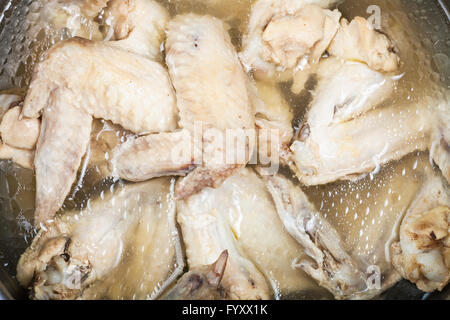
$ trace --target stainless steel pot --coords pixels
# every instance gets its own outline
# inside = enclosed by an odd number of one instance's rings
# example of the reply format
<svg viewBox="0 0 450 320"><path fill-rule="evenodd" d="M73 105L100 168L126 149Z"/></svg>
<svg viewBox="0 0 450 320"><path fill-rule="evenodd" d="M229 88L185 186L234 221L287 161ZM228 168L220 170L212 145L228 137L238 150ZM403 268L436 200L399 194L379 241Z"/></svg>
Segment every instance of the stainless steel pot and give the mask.
<svg viewBox="0 0 450 320"><path fill-rule="evenodd" d="M29 79L23 76L26 72L27 64L25 63L27 59L26 53L29 48L25 46L30 43L26 41L27 26L24 22L33 0L0 0L0 91L15 88L25 88ZM412 23L416 25L421 38L432 56L435 68L440 75L443 83L450 89L450 0L398 0L405 9ZM11 299L25 299L26 295L23 289L19 286L14 278L15 268L18 256L13 254L5 254L8 250L7 245L0 242L0 300ZM450 299L450 287L440 293L425 295L417 290L415 286L406 281L402 281L382 295L383 299ZM2 209L0 205L0 232L7 227L2 226ZM11 56L18 57L15 61L11 61ZM26 243L22 242L19 246L26 247ZM0 179L4 178L0 174Z"/></svg>

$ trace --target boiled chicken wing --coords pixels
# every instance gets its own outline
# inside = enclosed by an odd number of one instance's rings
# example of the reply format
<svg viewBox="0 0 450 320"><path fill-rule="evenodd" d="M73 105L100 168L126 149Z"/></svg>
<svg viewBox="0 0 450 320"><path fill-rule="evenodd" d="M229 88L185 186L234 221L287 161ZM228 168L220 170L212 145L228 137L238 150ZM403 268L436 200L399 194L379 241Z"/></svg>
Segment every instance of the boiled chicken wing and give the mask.
<svg viewBox="0 0 450 320"><path fill-rule="evenodd" d="M22 107L20 105L23 97L5 94L0 96L1 115L0 132L1 141L0 144L0 159L11 160L18 165L28 169L32 169L36 144L40 133L40 119L29 119L20 117Z"/></svg>
<svg viewBox="0 0 450 320"><path fill-rule="evenodd" d="M395 52L396 50L394 45L386 35L375 30L373 26L366 20L360 17L355 17L350 23L345 19L341 20L339 29L336 35L330 45L327 51L332 55L347 60L365 62L371 69L382 72L388 72L397 71L399 64L399 58Z"/></svg>
<svg viewBox="0 0 450 320"><path fill-rule="evenodd" d="M255 122L257 130L258 138L257 152L254 153L259 155L259 163L265 165L269 162L277 162L282 158L286 158L289 151L289 147L292 141L294 134L292 126L293 115L288 104L282 95L281 90L263 82L257 81L254 87L253 104L255 111Z"/></svg>
<svg viewBox="0 0 450 320"><path fill-rule="evenodd" d="M429 148L432 131L431 125L433 117L433 100L429 106L416 105L384 107L377 107L390 97L395 82L390 77L369 69L365 64L354 62L343 62L338 59L330 58L319 66L319 83L314 94L314 98L306 119L291 148L294 154L295 168L301 182L307 185L325 184L342 179L353 179L365 174L378 172L381 165L393 160L397 160L414 151L423 151Z"/></svg>
<svg viewBox="0 0 450 320"><path fill-rule="evenodd" d="M182 273L184 264L182 258L181 246L175 222L175 203L173 197L174 182L167 179L157 179L145 183L121 186L116 190L89 202L86 208L79 212L75 211L56 218L54 223L40 231L19 261L17 277L22 286L31 289L30 294L32 299L144 299L155 298Z"/></svg>
<svg viewBox="0 0 450 320"><path fill-rule="evenodd" d="M430 292L437 290L442 290L450 281L450 194L448 188L439 176L433 175L422 188L414 202L411 204L401 225L399 241L392 244L393 265L403 277L416 284L419 289L423 291Z"/></svg>
<svg viewBox="0 0 450 320"><path fill-rule="evenodd" d="M243 50L240 54L241 59L248 71L252 71L258 79L272 78L279 71L295 68L305 56L312 62L317 62L329 45L338 30L341 13L336 10L323 9L338 1L328 0L307 0L303 1L291 0L260 0L253 6L247 32L243 41Z"/></svg>
<svg viewBox="0 0 450 320"><path fill-rule="evenodd" d="M37 147L35 162L37 185L35 224L38 225L52 218L54 214L61 206L75 178L81 159L86 152L89 141L93 117L109 120L137 134L171 131L177 127L175 98L167 71L161 64L138 53L131 52L132 42L126 42L122 49L119 42L95 42L78 38L74 38L57 44L48 51L44 60L38 64L25 99L22 115L28 118L38 118L42 112L43 126ZM140 12L139 18L147 17L146 12L158 22L133 21L136 25L128 36L138 33L161 39L163 32L163 26L168 17L160 6L151 1L152 5L139 7L140 2L146 3L151 0L141 0L136 2L139 8L149 10ZM147 39L149 43L159 47L152 39ZM153 10L155 6L161 9L158 14ZM131 19L138 16L132 14ZM156 53L156 49L148 54Z"/></svg>
<svg viewBox="0 0 450 320"><path fill-rule="evenodd" d="M163 6L152 0L110 0L105 10L105 18L106 23L109 27L105 36L106 40L117 40L109 42L109 44L150 58L159 61L161 60L161 44L164 38L164 33L162 32L166 27L169 20L169 15Z"/></svg>
<svg viewBox="0 0 450 320"><path fill-rule="evenodd" d="M49 29L50 33L53 31L61 32L63 30L69 33L71 37L76 36L94 40L102 40L103 38L99 28L99 24L94 19L102 10L107 4L108 0L83 0L79 1L73 0L66 0L62 1L56 0L39 0L32 3L33 8L26 18L33 24L38 23Z"/></svg>
<svg viewBox="0 0 450 320"><path fill-rule="evenodd" d="M187 169L194 170L185 177L179 180L176 190L177 198L184 199L206 187L217 187L238 168L244 166L250 159L251 142L245 135L247 129L254 129L255 123L247 76L243 70L224 24L218 18L188 14L177 17L169 23L166 45L166 61L176 93L179 116L179 126L182 130L161 136L149 136L138 138L129 145L120 146L116 151L113 163L118 165L117 170L128 179L136 181L163 174L185 175ZM238 140L243 136L242 145L228 148L229 140ZM140 159L147 158L147 164L138 164L136 156Z"/></svg>
<svg viewBox="0 0 450 320"><path fill-rule="evenodd" d="M327 222L308 200L306 196L299 187L294 186L292 182L281 176L266 177L268 188L277 207L279 216L289 234L295 238L304 248L309 258L305 258L299 262L300 267L308 274L318 281L320 285L328 289L337 298L351 298L351 296L367 290L365 271L354 258L349 255L341 238L331 225Z"/></svg>
<svg viewBox="0 0 450 320"><path fill-rule="evenodd" d="M176 285L166 294L161 298L167 300L219 300L224 298L223 293L219 287L225 271L228 258L228 252L226 249L213 264L205 266L194 267L185 274L178 280Z"/></svg>
<svg viewBox="0 0 450 320"><path fill-rule="evenodd" d="M36 193L35 226L41 226L52 218L61 207L74 181L83 156L87 149L91 133L92 116L85 112L79 110L72 95L69 95L67 91L57 89L52 91L49 103L42 117L42 126L34 160L36 175Z"/></svg>
<svg viewBox="0 0 450 320"><path fill-rule="evenodd" d="M310 278L300 269L294 267L296 261L306 257L302 247L285 231L281 222L278 217L276 208L263 180L251 169L244 168L239 170L225 181L219 188L215 189L206 188L198 194L191 197L180 204L178 218L186 245L188 263L190 267L200 266L212 263L221 250L227 249L229 253L229 258L221 284L222 290L231 298L267 298L272 295L276 298L303 296L307 294L324 295L315 286L314 281Z"/></svg>

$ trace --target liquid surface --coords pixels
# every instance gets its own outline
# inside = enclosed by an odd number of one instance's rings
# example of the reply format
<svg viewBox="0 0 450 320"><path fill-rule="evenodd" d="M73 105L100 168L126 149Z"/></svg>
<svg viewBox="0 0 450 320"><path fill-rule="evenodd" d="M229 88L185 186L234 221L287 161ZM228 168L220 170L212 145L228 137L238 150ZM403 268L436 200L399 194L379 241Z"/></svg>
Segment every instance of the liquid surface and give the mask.
<svg viewBox="0 0 450 320"><path fill-rule="evenodd" d="M340 182L323 186L304 188L309 197L343 237L349 252L387 271L391 269L384 245L389 242L398 225L398 221L412 200L427 174L436 169L430 162L428 153L414 153L399 161L388 164L375 176L368 176L356 182ZM396 85L394 97L387 103L391 105L422 104L426 109L430 97L439 100L449 100L450 76L450 61L448 55L450 44L450 35L447 25L435 6L421 5L422 1L347 0L338 6L344 17L349 20L358 15L367 18L371 15L366 11L371 4L381 7L381 27L399 47L402 63L401 78ZM69 36L65 31L50 30L38 24L32 25L25 18L29 13L40 15L34 0L21 1L5 1L0 16L0 90L25 92L35 64L41 54L54 43ZM35 234L32 223L35 186L33 172L18 167L6 161L0 161L0 265L5 267L11 275L15 275L15 266L20 255L29 244ZM191 12L214 15L222 19L228 24L233 43L239 52L253 0L160 0L167 8L172 16L182 13ZM88 200L109 189L116 181L101 179L101 168L90 167L85 171L81 170L77 181L62 210L83 208ZM275 84L281 89L295 116L293 127L297 129L303 119L312 95L307 90L296 96L290 90L291 83ZM127 135L124 131L116 131L109 123L96 121L93 137L98 140L105 134L112 134L120 141ZM106 159L109 153L105 150L103 155ZM30 39L27 34L34 35Z"/></svg>

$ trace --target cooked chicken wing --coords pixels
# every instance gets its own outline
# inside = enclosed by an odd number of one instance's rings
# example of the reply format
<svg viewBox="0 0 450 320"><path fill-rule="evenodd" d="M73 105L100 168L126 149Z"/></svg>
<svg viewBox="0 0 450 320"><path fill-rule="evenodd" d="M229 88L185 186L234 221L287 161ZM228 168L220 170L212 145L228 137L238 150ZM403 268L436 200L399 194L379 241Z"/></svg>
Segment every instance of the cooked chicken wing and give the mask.
<svg viewBox="0 0 450 320"><path fill-rule="evenodd" d="M433 129L432 139L432 143L430 149L430 156L438 166L442 172L448 183L450 184L450 112L448 109L448 102L443 102L445 103L440 104L436 112L435 118L436 124Z"/></svg>
<svg viewBox="0 0 450 320"><path fill-rule="evenodd" d="M183 263L180 243L175 222L175 204L173 198L174 182L167 179L157 179L149 182L124 186L106 195L101 195L99 199L90 201L85 209L80 212L72 212L56 218L54 223L41 230L19 261L17 277L23 287L31 289L31 297L35 299L142 299L155 298L180 275L183 269Z"/></svg>
<svg viewBox="0 0 450 320"><path fill-rule="evenodd" d="M28 19L34 23L39 20L44 27L59 31L64 30L68 31L71 36L77 36L94 40L101 40L103 39L98 23L94 21L94 19L106 5L109 0L83 0L79 1L71 0L66 0L62 1L56 0L40 0L33 3L33 7L40 7L34 10L28 15Z"/></svg>
<svg viewBox="0 0 450 320"><path fill-rule="evenodd" d="M130 140L125 143L118 146L115 151L114 156L111 162L113 170L112 175L117 176L130 181L144 181L156 177L170 175L177 175L184 176L194 168L194 160L191 154L191 136L185 129L177 132L154 134L139 138Z"/></svg>
<svg viewBox="0 0 450 320"><path fill-rule="evenodd" d="M442 290L450 281L450 204L450 194L448 186L442 181L441 177L436 176L432 176L422 189L410 207L400 227L400 240L392 245L393 265L403 277L416 284L419 289L423 291L430 292L437 290Z"/></svg>
<svg viewBox="0 0 450 320"><path fill-rule="evenodd" d="M210 202L201 195L209 189L205 189L202 193L192 196L178 204L178 223L180 224L186 249L188 264L191 269L210 264L216 260L218 255L225 250L228 250L228 259L226 268L219 288L223 293L224 299L231 299L235 300L244 299L269 299L270 295L270 290L263 275L258 270L254 264L242 253L237 244L232 231L228 223L226 218L217 213L206 201Z"/></svg>
<svg viewBox="0 0 450 320"><path fill-rule="evenodd" d="M244 139L243 146L227 148L229 132L236 140L245 129L254 129L254 114L248 90L248 81L223 23L218 18L188 14L177 17L170 22L166 44L166 61L176 93L180 119L179 126L185 130L157 137L150 136L139 138L133 142L136 146L122 146L116 152L115 164L126 164L118 170L134 180L142 180L154 176L170 173L183 174L188 167L195 169L190 173L177 184L177 197L182 200L206 187L217 187L238 168L246 164L250 157L250 143ZM149 157L145 165L138 164L134 159L138 152L140 156ZM160 143L162 138L168 146L176 146L176 152L170 152L165 144ZM191 142L180 147L180 139L185 142L185 133ZM166 154L163 164L158 164L162 154ZM180 149L188 149L180 159ZM243 160L238 156L243 152ZM132 165L126 169L127 162Z"/></svg>
<svg viewBox="0 0 450 320"><path fill-rule="evenodd" d="M34 162L36 174L36 194L35 225L40 227L49 220L53 218L54 214L60 209L74 181L83 156L87 149L91 132L92 116L82 110L74 103L76 99L67 91L58 89L52 92L49 102L42 117L42 126L36 150Z"/></svg>
<svg viewBox="0 0 450 320"><path fill-rule="evenodd" d="M390 78L370 69L365 65L360 63L342 62L338 59L330 58L319 67L319 81L307 118L291 148L294 153L296 168L300 181L307 185L325 184L341 179L352 179L364 173L377 172L382 164L401 158L414 151L426 150L430 143L433 105L418 105L383 107L375 108L388 99L393 89L394 81Z"/></svg>
<svg viewBox="0 0 450 320"><path fill-rule="evenodd" d="M294 186L292 182L281 176L266 177L268 188L276 205L280 218L286 229L304 248L310 259L299 260L299 266L312 277L318 281L320 285L325 287L339 299L348 298L367 290L365 269L360 267L359 262L350 256L347 252L344 244L336 231L313 206L299 187ZM367 292L368 296L373 293Z"/></svg>
<svg viewBox="0 0 450 320"><path fill-rule="evenodd" d="M166 45L166 60L177 95L177 104L180 111L180 127L186 129L194 136L198 126L203 127L202 142L202 165L191 173L177 185L177 194L179 198L185 198L205 187L217 186L238 167L245 164L250 150L249 143L245 142L244 163L228 162L226 158L233 150L225 147L223 140L229 130L242 130L254 128L254 114L248 90L247 78L242 68L229 36L222 22L216 18L188 14L177 18L170 23Z"/></svg>
<svg viewBox="0 0 450 320"><path fill-rule="evenodd" d="M29 169L34 169L34 151L16 148L13 147L1 142L0 145L0 159L6 160L10 160L16 164L24 168Z"/></svg>
<svg viewBox="0 0 450 320"><path fill-rule="evenodd" d="M20 119L21 107L19 105L22 100L22 97L17 95L3 94L0 97L0 117L1 121L0 126L0 134L1 138L0 149L0 159L11 160L18 165L28 169L33 169L34 151L40 130L40 120L36 119Z"/></svg>
<svg viewBox="0 0 450 320"><path fill-rule="evenodd" d="M399 58L395 52L394 44L388 39L386 35L375 30L368 21L361 17L355 17L350 23L345 19L341 19L339 30L328 48L329 54L351 61L358 61L366 63L371 69L382 72L391 72L397 70L399 63Z"/></svg>
<svg viewBox="0 0 450 320"><path fill-rule="evenodd" d="M169 15L163 6L152 0L110 0L105 11L105 18L106 24L110 26L105 37L107 40L112 39L118 40L109 43L109 44L150 58L157 61L161 60L161 46L164 36L164 31L169 20Z"/></svg>
<svg viewBox="0 0 450 320"><path fill-rule="evenodd" d="M175 287L162 297L162 299L169 300L219 300L224 298L219 287L224 274L228 257L228 252L226 249L220 256L217 261L210 265L193 268L179 279Z"/></svg>
<svg viewBox="0 0 450 320"><path fill-rule="evenodd" d="M293 130L292 125L293 115L288 104L282 95L279 89L271 85L264 82L256 82L253 100L253 105L255 109L255 121L258 132L258 150L260 162L270 159L272 161L279 161L280 157L284 158L289 151L289 147L293 137ZM271 153L276 150L275 154Z"/></svg>
<svg viewBox="0 0 450 320"><path fill-rule="evenodd" d="M247 32L243 41L243 50L240 56L248 71L253 71L257 78L272 78L278 70L295 68L304 56L312 62L317 62L327 48L336 33L339 26L340 12L323 9L338 1L328 0L307 0L303 1L291 0L260 0L253 6Z"/></svg>
<svg viewBox="0 0 450 320"><path fill-rule="evenodd" d="M22 108L19 105L10 109L4 114L0 124L0 134L3 142L11 146L22 149L31 150L35 148L40 132L40 120L34 119L20 118Z"/></svg>
<svg viewBox="0 0 450 320"><path fill-rule="evenodd" d="M24 103L23 115L30 118L37 117L42 109L45 113L45 107L53 90L58 89L71 91L79 110L98 118L109 120L135 133L163 132L176 129L176 107L172 87L166 70L158 63L133 53L115 48L104 42L94 42L77 38L59 43L50 49L44 61L38 64ZM121 61L115 65L110 61Z"/></svg>
<svg viewBox="0 0 450 320"><path fill-rule="evenodd" d="M36 225L52 218L63 202L75 178L76 172L87 147L91 130L92 117L109 120L137 134L172 131L177 127L177 117L174 93L167 71L161 64L139 54L131 52L131 42L125 42L125 47L121 50L119 41L113 45L107 42L94 42L78 38L59 43L50 49L43 61L37 65L33 79L26 96L22 113L24 117L36 118L43 113L43 128L37 148L35 163L37 180ZM160 37L164 30L155 28L167 20L167 16L160 6L152 3L152 5L136 6L144 10L137 15L131 15L130 21L137 24L127 37L131 37L136 33ZM147 16L158 20L154 24L147 20ZM161 9L160 14L153 10L156 6ZM153 39L147 39L149 43L156 45ZM138 18L146 20L142 21L132 20ZM156 49L149 53L155 54Z"/></svg>
<svg viewBox="0 0 450 320"><path fill-rule="evenodd" d="M268 298L272 293L267 284L263 280L262 273L272 286L273 292L276 298L287 296L318 293L313 281L301 270L293 266L297 260L305 257L302 248L285 231L277 215L276 209L263 181L250 169L240 169L217 189L206 189L184 201L179 207L179 214L178 219L181 226L186 246L189 266L196 266L208 264L215 260L219 250L229 249L229 261L222 282L222 288L228 294L228 298L254 298L258 296L262 298ZM253 279L256 283L253 288L248 285L248 279Z"/></svg>

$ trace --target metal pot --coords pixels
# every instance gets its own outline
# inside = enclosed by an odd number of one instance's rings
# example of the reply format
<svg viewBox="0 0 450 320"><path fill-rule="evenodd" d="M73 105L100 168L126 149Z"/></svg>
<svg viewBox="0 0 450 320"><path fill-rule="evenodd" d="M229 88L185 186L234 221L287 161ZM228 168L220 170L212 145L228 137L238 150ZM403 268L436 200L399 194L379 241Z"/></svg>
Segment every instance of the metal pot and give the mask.
<svg viewBox="0 0 450 320"><path fill-rule="evenodd" d="M27 74L27 56L32 41L27 41L26 37L28 28L25 19L34 0L0 0L0 91L15 88L25 89L29 80L24 74ZM434 67L440 75L441 79L445 86L450 87L450 0L396 0L404 9L412 24L417 26L419 34L431 56L434 63ZM18 259L17 255L5 254L9 249L6 244L0 243L0 300L19 299L26 298L25 291L19 286L14 278L15 268ZM402 281L382 295L381 299L450 299L450 285L444 292L425 295L416 289L414 285L406 281ZM2 206L0 194L0 232L6 232L13 233L14 231L8 230L8 226L2 225ZM23 242L18 246L25 248L27 244ZM0 174L0 179L5 179L4 175ZM15 61L12 61L11 57L15 57Z"/></svg>

